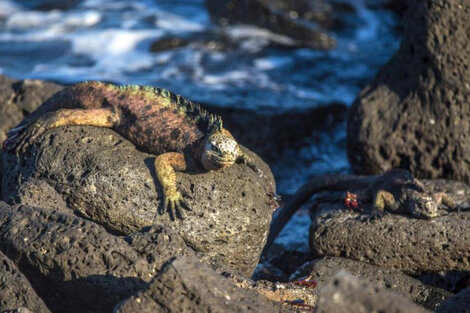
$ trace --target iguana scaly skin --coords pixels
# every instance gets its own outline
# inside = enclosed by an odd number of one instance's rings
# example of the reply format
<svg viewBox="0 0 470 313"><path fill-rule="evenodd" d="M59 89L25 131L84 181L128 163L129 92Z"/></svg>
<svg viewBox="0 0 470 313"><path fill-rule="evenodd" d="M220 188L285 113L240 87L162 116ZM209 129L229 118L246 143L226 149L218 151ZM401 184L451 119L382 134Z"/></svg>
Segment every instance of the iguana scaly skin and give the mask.
<svg viewBox="0 0 470 313"><path fill-rule="evenodd" d="M228 131L224 129L220 117L209 113L200 106L164 89L142 86L122 86L97 82L84 82L66 88L53 96L15 128L8 133L8 137L3 146L4 150L13 150L17 153L22 153L42 134L50 129L66 125L86 125L111 128L135 144L140 150L157 155L155 165L158 179L162 186L164 199L162 212L168 211L173 216L173 210L179 218L183 218L182 208L190 210L189 206L177 189L175 171L186 171L188 158L193 159L196 165L206 170L215 170L231 166L237 161L245 162L254 170L258 170L248 157L240 149L236 141Z"/></svg>
<svg viewBox="0 0 470 313"><path fill-rule="evenodd" d="M267 251L277 236L293 215L313 194L326 190L346 191L357 190L357 195L361 202L367 202L372 203L372 210L367 220L381 218L385 210L395 213L401 213L410 214L414 217L427 219L437 217L438 215L438 208L442 204L452 209L456 209L456 205L452 198L444 193L438 193L432 194L426 191L423 184L415 178L407 170L399 169L393 169L381 175L369 176L341 175L324 175L315 177L302 186L280 211L276 218L272 222L270 231L264 251Z"/></svg>

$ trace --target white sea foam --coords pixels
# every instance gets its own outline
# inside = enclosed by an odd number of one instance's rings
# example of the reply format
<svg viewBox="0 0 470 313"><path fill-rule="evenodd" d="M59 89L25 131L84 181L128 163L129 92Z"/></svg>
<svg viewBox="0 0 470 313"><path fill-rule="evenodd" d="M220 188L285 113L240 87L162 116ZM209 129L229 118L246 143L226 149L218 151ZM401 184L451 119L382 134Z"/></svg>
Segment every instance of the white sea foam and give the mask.
<svg viewBox="0 0 470 313"><path fill-rule="evenodd" d="M271 70L282 67L286 65L290 64L293 62L293 58L290 56L286 56L276 57L272 56L270 57L258 58L254 60L254 66L260 70Z"/></svg>
<svg viewBox="0 0 470 313"><path fill-rule="evenodd" d="M0 0L0 18L8 17L10 15L16 12L21 11L21 7L14 3L10 1L6 0Z"/></svg>
<svg viewBox="0 0 470 313"><path fill-rule="evenodd" d="M34 11L18 11L10 14L6 21L6 27L9 29L26 29L47 28L64 29L68 28L89 27L93 26L99 23L101 19L101 15L99 12L91 10L80 12L66 13L56 10L46 12Z"/></svg>
<svg viewBox="0 0 470 313"><path fill-rule="evenodd" d="M178 32L185 31L200 31L205 30L206 26L200 23L194 22L187 19L181 16L165 11L156 11L155 14L156 18L156 22L155 24L158 28L173 32L178 31Z"/></svg>
<svg viewBox="0 0 470 313"><path fill-rule="evenodd" d="M72 42L72 48L74 53L92 55L96 57L102 56L102 57L114 55L123 55L136 50L139 43L146 39L157 38L164 33L160 30L135 30L113 29L102 29L85 32L87 33L79 33L69 36L69 37Z"/></svg>

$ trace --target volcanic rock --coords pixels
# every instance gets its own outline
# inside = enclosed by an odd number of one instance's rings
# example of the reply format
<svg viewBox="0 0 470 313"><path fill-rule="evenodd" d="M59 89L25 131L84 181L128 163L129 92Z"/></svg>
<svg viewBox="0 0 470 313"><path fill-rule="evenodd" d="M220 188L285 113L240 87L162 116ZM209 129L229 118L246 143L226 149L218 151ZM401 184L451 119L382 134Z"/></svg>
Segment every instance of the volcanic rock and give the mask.
<svg viewBox="0 0 470 313"><path fill-rule="evenodd" d="M405 313L421 312L419 313L431 312L413 303L405 298L385 289L377 287L370 283L364 282L344 271L339 271L333 278L328 285L320 290L319 303L317 313L323 313L332 312L339 313L360 312Z"/></svg>
<svg viewBox="0 0 470 313"><path fill-rule="evenodd" d="M304 276L309 276L318 281L319 286L325 285L339 270L345 270L360 279L368 282L380 288L385 288L398 294L406 298L431 310L435 310L439 304L452 295L450 292L436 287L426 285L419 281L397 270L379 267L366 263L338 257L323 257L304 264L293 276L297 279Z"/></svg>
<svg viewBox="0 0 470 313"><path fill-rule="evenodd" d="M274 190L274 180L268 166L252 153L248 152L263 171L262 177L244 164L237 164L221 171L177 173L178 187L186 197L192 209L183 221L166 212L162 215L156 214L162 199L161 188L154 174L154 156L138 151L133 144L110 129L91 127L68 126L54 129L41 136L25 154L18 156L11 153L5 154L4 162L6 171L3 178L4 198L9 203L24 203L56 208L66 203L69 210L105 226L109 230L123 234L129 234L154 223L166 226L183 237L186 243L210 258L216 258L249 277L257 263L268 231L272 210L269 204L270 198L268 194ZM40 186L31 189L32 184Z"/></svg>
<svg viewBox="0 0 470 313"><path fill-rule="evenodd" d="M10 207L0 201L0 250L8 256L28 279L35 290L53 312L67 308L67 312L109 312L116 303L145 287L147 282L155 275L157 269L143 258L124 240L108 233L104 228L92 222L70 215L64 214L51 210L35 208L21 205Z"/></svg>
<svg viewBox="0 0 470 313"><path fill-rule="evenodd" d="M256 293L237 287L227 279L221 276L201 263L182 257L174 260L166 265L162 269L144 290L117 305L115 309L115 313L138 312L217 312L296 312L294 310L274 302Z"/></svg>
<svg viewBox="0 0 470 313"><path fill-rule="evenodd" d="M409 169L417 178L446 178L470 182L470 146L468 145L470 133L470 108L467 103L470 98L470 44L470 2L465 0L445 1L439 0L421 1L415 0L410 2L405 24L405 35L400 48L387 64L379 72L371 84L362 91L352 106L348 122L348 154L353 170L359 173L376 173L395 167Z"/></svg>
<svg viewBox="0 0 470 313"><path fill-rule="evenodd" d="M384 267L397 269L409 274L433 273L454 270L470 271L470 248L468 244L470 236L466 230L470 225L470 212L441 212L442 216L428 220L413 218L407 215L387 214L380 220L376 220L370 223L361 220L361 214L348 212L341 202L341 196L336 195L336 202L325 202L325 198L313 208L316 213L310 231L310 246L313 256L340 256ZM469 197L469 189L467 185L457 182L437 180L423 182L429 191L436 192L453 190L449 193L458 204ZM365 213L369 208L364 205Z"/></svg>
<svg viewBox="0 0 470 313"><path fill-rule="evenodd" d="M0 253L0 311L3 312L9 310L13 310L21 307L28 308L37 313L50 313L49 309L46 306L42 299L40 299L27 279L20 271L16 265L1 252ZM19 309L16 311L20 312Z"/></svg>
<svg viewBox="0 0 470 313"><path fill-rule="evenodd" d="M7 131L15 126L27 115L33 111L48 98L53 94L62 89L62 86L52 83L36 80L23 80L23 81L12 79L2 75L0 75L0 103L2 104L0 107L0 144L2 144L7 137ZM2 174L2 167L1 163L2 153L0 149L0 181Z"/></svg>

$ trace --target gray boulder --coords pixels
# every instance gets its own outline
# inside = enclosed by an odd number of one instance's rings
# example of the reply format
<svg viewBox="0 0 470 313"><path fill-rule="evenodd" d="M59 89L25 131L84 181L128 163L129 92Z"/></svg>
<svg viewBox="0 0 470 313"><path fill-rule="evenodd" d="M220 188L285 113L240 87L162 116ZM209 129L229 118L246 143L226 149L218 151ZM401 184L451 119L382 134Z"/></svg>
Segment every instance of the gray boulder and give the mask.
<svg viewBox="0 0 470 313"><path fill-rule="evenodd" d="M174 260L165 265L145 289L117 305L114 310L115 313L140 312L173 312L177 313L182 312L261 312L295 312L295 310L270 300L254 292L239 288L230 281L199 262L182 257Z"/></svg>
<svg viewBox="0 0 470 313"><path fill-rule="evenodd" d="M28 308L37 313L51 313L41 298L36 293L28 280L20 271L14 262L13 262L0 251L0 312L8 311L12 311L19 307ZM26 312L19 309L18 309L17 312Z"/></svg>
<svg viewBox="0 0 470 313"><path fill-rule="evenodd" d="M23 81L12 79L0 74L0 146L7 137L8 130L15 126L27 115L36 109L39 105L53 94L63 88L59 85L38 80L23 80ZM2 174L2 164L1 160L2 156L2 152L0 148L0 181ZM0 189L0 196L1 194L1 187Z"/></svg>
<svg viewBox="0 0 470 313"><path fill-rule="evenodd" d="M360 214L351 212L345 209L340 195L336 195L335 202L328 202L324 199L313 208L318 213L314 218L310 231L309 242L312 253L316 256L340 256L384 267L397 269L409 274L432 273L454 270L470 271L470 260L466 256L470 255L470 236L467 230L470 225L470 212L442 212L443 216L428 220L412 218L406 215L386 214L382 220L378 220L368 223L360 220ZM467 185L458 182L424 181L428 189L434 191L446 191L443 185L454 192L450 193L458 203L468 197L469 189ZM367 212L367 204L363 207Z"/></svg>
<svg viewBox="0 0 470 313"><path fill-rule="evenodd" d="M348 120L347 142L349 159L354 171L362 173L377 173L395 167L408 168L417 178L447 178L470 182L470 147L468 143L470 139L470 107L467 102L470 97L470 69L468 65L470 57L470 21L469 16L470 2L465 0L444 1L440 0L423 1L413 0L410 4L405 23L405 35L400 48L387 64L379 72L371 84L362 91L352 106Z"/></svg>
<svg viewBox="0 0 470 313"><path fill-rule="evenodd" d="M406 298L431 310L435 310L439 304L452 295L450 292L442 289L424 284L420 281L405 274L398 270L383 268L366 263L338 257L326 257L313 260L303 265L297 272L293 274L295 279L305 276L311 276L322 286L328 283L337 271L344 270L362 280L370 283L380 288L384 288L394 292Z"/></svg>
<svg viewBox="0 0 470 313"><path fill-rule="evenodd" d="M212 258L216 258L249 277L257 263L268 231L272 210L268 193L275 189L274 180L268 166L255 155L250 153L252 157L265 174L261 177L246 165L238 164L220 171L177 173L178 188L186 195L193 211L188 212L185 220L176 219L167 213L160 215L156 213L162 199L161 188L156 177L152 177L154 156L136 150L133 144L112 130L101 128L68 126L49 131L38 139L25 154L19 156L9 153L4 156L5 173L2 184L4 191L3 199L10 203L20 203L63 210L64 202L67 209L98 223L115 232L129 234L154 223L166 226L180 235L191 247Z"/></svg>
<svg viewBox="0 0 470 313"><path fill-rule="evenodd" d="M128 297L146 286L147 282L154 276L158 269L148 262L124 240L108 233L104 228L92 222L70 215L59 213L55 211L24 206L15 206L11 207L0 201L0 250L13 260L35 288L37 292L53 312L59 312L66 308L68 312L109 312L117 302Z"/></svg>
<svg viewBox="0 0 470 313"><path fill-rule="evenodd" d="M340 270L333 278L328 285L321 289L319 298L318 313L331 313L329 312L342 313L358 312L369 313L377 312L386 313L398 313L431 312L415 304L409 300L397 294L375 286L369 283L360 280L346 272Z"/></svg>
<svg viewBox="0 0 470 313"><path fill-rule="evenodd" d="M461 291L457 294L447 300L438 307L436 311L438 313L470 313L470 287Z"/></svg>

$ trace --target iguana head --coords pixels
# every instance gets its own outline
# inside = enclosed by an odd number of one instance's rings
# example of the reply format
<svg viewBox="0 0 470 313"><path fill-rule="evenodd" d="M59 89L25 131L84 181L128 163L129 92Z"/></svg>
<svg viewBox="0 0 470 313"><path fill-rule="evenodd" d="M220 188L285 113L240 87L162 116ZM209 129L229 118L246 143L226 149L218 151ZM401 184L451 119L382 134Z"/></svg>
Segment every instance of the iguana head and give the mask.
<svg viewBox="0 0 470 313"><path fill-rule="evenodd" d="M410 201L410 212L415 216L419 218L423 218L427 219L437 217L438 215L438 206L434 200L431 195L420 193L416 193Z"/></svg>
<svg viewBox="0 0 470 313"><path fill-rule="evenodd" d="M212 132L203 143L202 150L201 158L201 162L204 168L208 170L220 169L226 167L233 165L237 159L239 155L240 151L238 144L231 134L225 129L223 129Z"/></svg>

